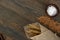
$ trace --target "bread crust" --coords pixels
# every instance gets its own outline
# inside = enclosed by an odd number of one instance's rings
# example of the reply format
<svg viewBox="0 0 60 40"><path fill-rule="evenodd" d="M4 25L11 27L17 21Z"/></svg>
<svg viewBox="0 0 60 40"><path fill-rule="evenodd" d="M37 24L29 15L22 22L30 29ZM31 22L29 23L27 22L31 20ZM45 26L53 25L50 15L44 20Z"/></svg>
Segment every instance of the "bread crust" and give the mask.
<svg viewBox="0 0 60 40"><path fill-rule="evenodd" d="M38 21L44 25L48 26L47 27L55 32L59 32L60 34L60 23L52 19L51 17L47 16L42 16L38 18Z"/></svg>

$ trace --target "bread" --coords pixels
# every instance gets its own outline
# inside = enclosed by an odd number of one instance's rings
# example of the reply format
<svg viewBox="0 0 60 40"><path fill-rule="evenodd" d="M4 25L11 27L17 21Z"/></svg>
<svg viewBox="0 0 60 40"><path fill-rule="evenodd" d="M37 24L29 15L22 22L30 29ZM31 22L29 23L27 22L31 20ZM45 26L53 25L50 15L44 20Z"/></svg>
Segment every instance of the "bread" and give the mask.
<svg viewBox="0 0 60 40"><path fill-rule="evenodd" d="M51 29L56 32L59 32L60 34L60 23L51 18L52 17L46 16L42 16L38 18L38 21L44 25L45 25L50 29Z"/></svg>

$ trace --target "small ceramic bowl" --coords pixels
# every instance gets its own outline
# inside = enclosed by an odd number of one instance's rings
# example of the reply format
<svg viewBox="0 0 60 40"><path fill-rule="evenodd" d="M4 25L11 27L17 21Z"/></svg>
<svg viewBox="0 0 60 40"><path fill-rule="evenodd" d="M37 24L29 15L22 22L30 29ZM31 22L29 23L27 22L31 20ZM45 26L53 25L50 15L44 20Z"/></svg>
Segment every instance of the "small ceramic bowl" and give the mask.
<svg viewBox="0 0 60 40"><path fill-rule="evenodd" d="M53 4L50 4L46 6L46 10L45 10L48 16L53 17L57 16L59 13L59 7L58 9L57 5Z"/></svg>

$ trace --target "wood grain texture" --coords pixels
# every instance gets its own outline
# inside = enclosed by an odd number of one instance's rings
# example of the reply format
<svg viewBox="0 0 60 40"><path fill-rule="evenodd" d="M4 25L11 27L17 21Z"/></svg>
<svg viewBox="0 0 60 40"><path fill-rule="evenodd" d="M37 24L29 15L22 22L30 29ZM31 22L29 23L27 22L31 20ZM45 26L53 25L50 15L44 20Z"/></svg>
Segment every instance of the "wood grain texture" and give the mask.
<svg viewBox="0 0 60 40"><path fill-rule="evenodd" d="M0 0L0 32L2 32L6 35L13 38L15 40L27 40L27 39L24 32L23 27L25 25L31 23L36 22L37 19L36 18L43 15L46 15L45 10L46 5L48 4L48 0L44 1L45 0ZM52 0L54 1L49 1L50 4L50 2L56 4L59 8L60 10L60 1L58 0ZM56 20L60 22L60 14L54 18Z"/></svg>

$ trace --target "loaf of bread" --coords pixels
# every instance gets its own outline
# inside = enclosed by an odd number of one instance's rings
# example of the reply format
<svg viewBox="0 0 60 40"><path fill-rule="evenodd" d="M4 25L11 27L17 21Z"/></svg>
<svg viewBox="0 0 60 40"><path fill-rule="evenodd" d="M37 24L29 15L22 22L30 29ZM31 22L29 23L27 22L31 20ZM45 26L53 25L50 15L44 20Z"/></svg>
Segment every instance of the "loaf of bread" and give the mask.
<svg viewBox="0 0 60 40"><path fill-rule="evenodd" d="M59 32L60 34L60 23L51 18L52 17L46 16L42 16L38 18L38 21L44 25L45 25L50 29L51 29L55 32Z"/></svg>

